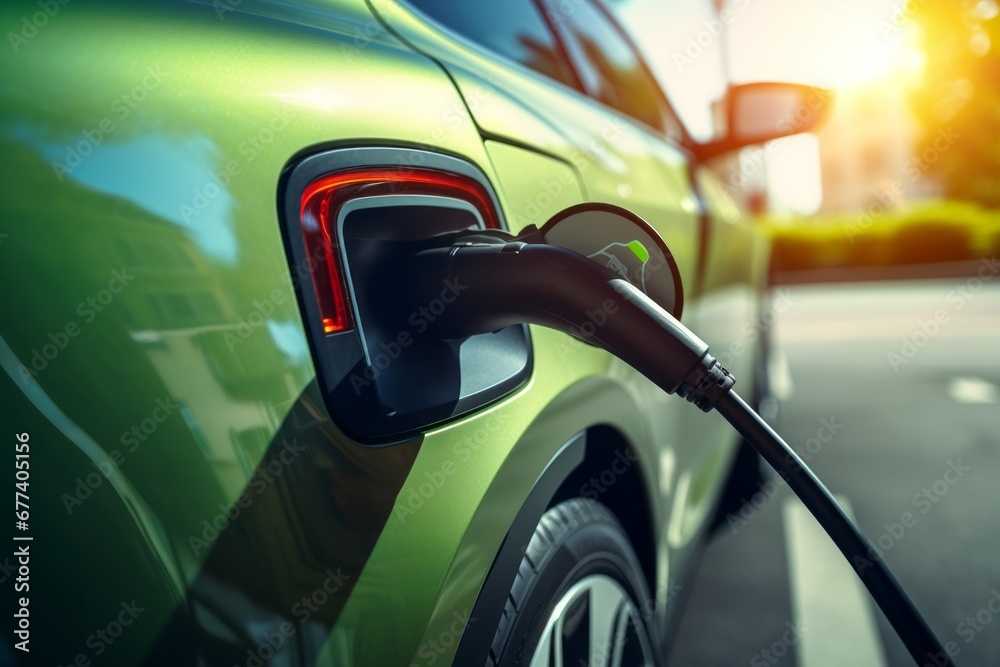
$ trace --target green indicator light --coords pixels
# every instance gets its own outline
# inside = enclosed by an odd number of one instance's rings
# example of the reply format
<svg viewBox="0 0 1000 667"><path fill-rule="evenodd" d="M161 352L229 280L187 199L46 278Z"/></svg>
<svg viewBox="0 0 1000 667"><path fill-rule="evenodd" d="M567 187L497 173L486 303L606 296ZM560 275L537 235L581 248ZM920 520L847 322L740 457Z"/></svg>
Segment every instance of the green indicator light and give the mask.
<svg viewBox="0 0 1000 667"><path fill-rule="evenodd" d="M633 240L626 245L642 263L646 263L649 258L649 252L639 240Z"/></svg>

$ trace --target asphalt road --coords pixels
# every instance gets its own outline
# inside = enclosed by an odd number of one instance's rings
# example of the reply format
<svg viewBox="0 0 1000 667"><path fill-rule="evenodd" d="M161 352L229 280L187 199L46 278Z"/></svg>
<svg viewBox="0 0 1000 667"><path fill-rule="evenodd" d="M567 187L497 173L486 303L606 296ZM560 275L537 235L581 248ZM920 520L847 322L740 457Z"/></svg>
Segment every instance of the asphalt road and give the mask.
<svg viewBox="0 0 1000 667"><path fill-rule="evenodd" d="M770 373L781 398L774 423L789 443L809 456L809 465L838 497L846 500L863 531L883 550L883 557L962 667L1000 665L1000 274L982 283L970 278L790 287L793 304L776 325L776 356ZM667 664L673 667L781 665L787 667L913 665L903 646L827 538L785 487L766 487L755 500L757 507L723 527L707 548L689 591L689 602Z"/></svg>

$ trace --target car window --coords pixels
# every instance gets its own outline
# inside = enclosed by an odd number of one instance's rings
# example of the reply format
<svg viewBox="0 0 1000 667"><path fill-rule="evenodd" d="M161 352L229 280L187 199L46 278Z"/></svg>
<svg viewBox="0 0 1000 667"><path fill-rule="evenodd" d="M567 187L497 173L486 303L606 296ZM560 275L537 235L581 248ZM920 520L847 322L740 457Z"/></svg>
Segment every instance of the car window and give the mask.
<svg viewBox="0 0 1000 667"><path fill-rule="evenodd" d="M641 53L669 99L673 109L681 119L688 134L698 141L707 141L720 137L726 127L721 103L728 87L726 44L733 36L733 22L739 23L745 20L739 12L746 11L746 2L727 3L726 19L721 19L716 7L718 0L685 0L681 2L667 2L663 0L629 0L625 2L607 2L603 5L626 31Z"/></svg>
<svg viewBox="0 0 1000 667"><path fill-rule="evenodd" d="M564 60L558 44L533 0L509 0L502 2L479 2L447 0L408 0L410 4L445 26L486 47L542 74L572 87L578 87L570 69Z"/></svg>
<svg viewBox="0 0 1000 667"><path fill-rule="evenodd" d="M630 43L610 21L603 11L587 0L542 0L550 23L556 27L587 94L657 129L673 135L680 133L679 124L671 126L666 108L656 82L648 72Z"/></svg>

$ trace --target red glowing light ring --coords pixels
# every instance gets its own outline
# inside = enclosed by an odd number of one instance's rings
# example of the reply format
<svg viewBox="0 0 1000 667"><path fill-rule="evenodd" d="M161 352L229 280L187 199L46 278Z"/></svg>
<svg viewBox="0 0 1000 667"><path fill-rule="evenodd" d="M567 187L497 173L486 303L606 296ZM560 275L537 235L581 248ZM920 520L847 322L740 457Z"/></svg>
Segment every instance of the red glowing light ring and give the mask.
<svg viewBox="0 0 1000 667"><path fill-rule="evenodd" d="M321 259L327 270L312 269L312 278L318 301L324 333L328 335L346 331L354 327L343 273L340 264L338 244L334 224L342 207L348 202L362 196L393 195L436 195L462 200L474 206L488 228L501 228L490 193L474 179L431 169L401 167L397 168L364 168L333 173L316 180L308 185L301 196L300 218L307 253L310 258ZM315 222L311 225L305 224L309 217Z"/></svg>

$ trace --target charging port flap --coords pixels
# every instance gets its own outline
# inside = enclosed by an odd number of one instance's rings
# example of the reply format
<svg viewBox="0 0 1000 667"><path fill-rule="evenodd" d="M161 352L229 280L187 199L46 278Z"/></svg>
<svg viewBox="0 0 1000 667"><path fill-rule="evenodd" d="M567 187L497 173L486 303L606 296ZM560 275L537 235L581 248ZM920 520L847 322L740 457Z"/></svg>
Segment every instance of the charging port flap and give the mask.
<svg viewBox="0 0 1000 667"><path fill-rule="evenodd" d="M464 295L465 286L456 281L444 281L433 297L400 313L396 296L408 280L401 257L417 243L442 235L468 230L503 227L503 219L488 181L474 166L455 158L405 149L341 149L306 158L287 174L285 189L285 240L319 382L331 418L349 437L366 444L387 444L470 412L515 390L530 378L532 360L528 328L519 324L493 332L444 341L428 333L433 321ZM321 311L325 289L330 285L344 290L343 298L350 310L350 328L330 334ZM315 209L314 219L306 219L304 195L325 177L338 184ZM310 251L304 231L311 226L330 254ZM302 279L305 266L314 279Z"/></svg>

